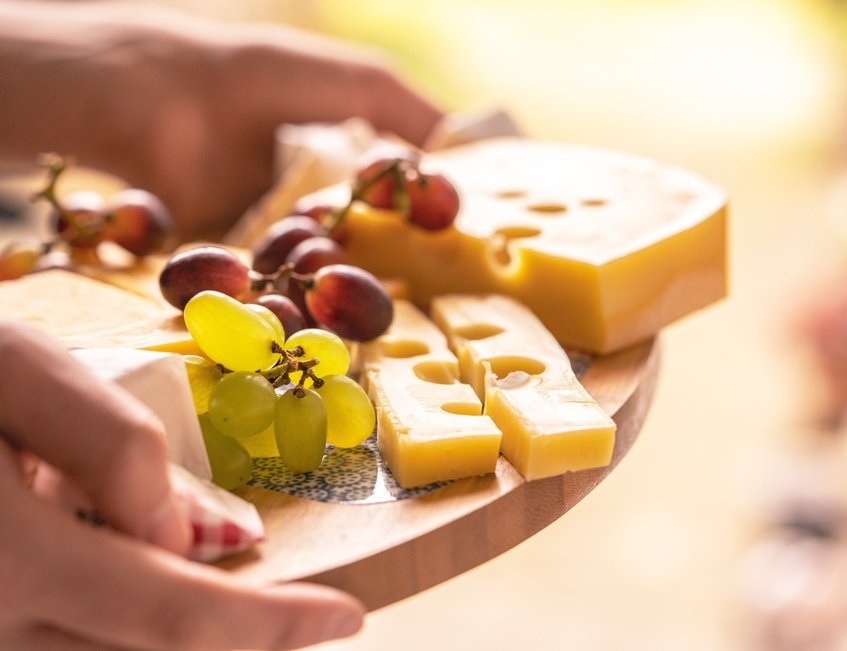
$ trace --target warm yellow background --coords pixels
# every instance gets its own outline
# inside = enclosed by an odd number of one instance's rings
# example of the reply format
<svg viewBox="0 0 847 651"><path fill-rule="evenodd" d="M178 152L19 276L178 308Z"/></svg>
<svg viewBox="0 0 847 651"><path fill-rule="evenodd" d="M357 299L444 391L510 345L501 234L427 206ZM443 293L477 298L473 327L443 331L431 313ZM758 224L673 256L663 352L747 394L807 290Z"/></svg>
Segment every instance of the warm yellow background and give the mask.
<svg viewBox="0 0 847 651"><path fill-rule="evenodd" d="M633 451L611 477L573 511L518 548L446 584L371 615L359 637L319 647L324 651L570 649L592 651L749 651L748 611L740 573L749 539L763 514L783 445L804 427L814 385L801 350L786 328L803 297L844 258L847 204L833 199L845 151L847 58L840 42L847 31L837 3L820 0L592 0L447 0L205 1L168 3L225 19L266 18L288 22L384 47L414 83L453 110L493 104L508 109L529 135L618 148L684 166L728 188L731 196L731 295L728 300L666 329L661 381L652 412Z"/></svg>

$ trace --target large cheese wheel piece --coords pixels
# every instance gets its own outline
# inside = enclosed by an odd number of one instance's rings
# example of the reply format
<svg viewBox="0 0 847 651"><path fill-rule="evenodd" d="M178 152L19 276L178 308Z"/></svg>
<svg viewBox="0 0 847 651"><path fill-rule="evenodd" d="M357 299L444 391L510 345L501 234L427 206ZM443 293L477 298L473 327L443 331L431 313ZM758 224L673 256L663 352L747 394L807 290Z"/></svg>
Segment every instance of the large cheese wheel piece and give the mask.
<svg viewBox="0 0 847 651"><path fill-rule="evenodd" d="M375 210L357 201L348 215L346 248L350 263L363 266L379 276L407 279L412 299L425 310L434 296L447 293L492 293L508 295L528 306L563 345L596 353L609 353L653 336L663 327L724 297L727 291L726 254L726 192L688 171L647 159L613 151L529 139L507 138L481 141L429 155L423 164L448 176L460 192L461 208L454 227L431 233L408 224L396 212ZM349 188L338 186L326 192L335 199L349 195Z"/></svg>
<svg viewBox="0 0 847 651"><path fill-rule="evenodd" d="M33 274L14 280L0 282L0 318L9 318L29 323L68 348L137 348L184 353L197 353L198 349L184 325L182 314L177 310L158 301L76 273L56 269Z"/></svg>
<svg viewBox="0 0 847 651"><path fill-rule="evenodd" d="M442 295L432 301L432 319L446 334L451 347L458 357L461 379L473 386L484 402L484 413L489 415L502 432L501 452L526 479L532 480L590 468L604 467L612 461L616 432L616 424L597 404L576 377L566 353L530 310L513 299L503 296Z"/></svg>

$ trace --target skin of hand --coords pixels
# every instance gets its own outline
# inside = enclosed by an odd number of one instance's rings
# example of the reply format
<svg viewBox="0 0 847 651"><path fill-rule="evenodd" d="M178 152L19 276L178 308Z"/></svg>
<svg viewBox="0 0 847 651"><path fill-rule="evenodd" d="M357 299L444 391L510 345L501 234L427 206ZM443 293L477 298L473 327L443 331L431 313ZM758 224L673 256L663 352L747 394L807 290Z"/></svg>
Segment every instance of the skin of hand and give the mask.
<svg viewBox="0 0 847 651"><path fill-rule="evenodd" d="M80 362L26 325L0 320L0 495L0 579L0 649L66 651L101 649L168 650L292 649L355 633L363 623L363 606L351 596L323 586L295 583L267 588L250 587L223 570L186 560L178 554L188 548L189 529L175 504L168 482L166 444L161 424L149 410L115 385L100 380ZM35 459L50 471L62 473L88 496L109 526L95 527L35 493L30 480Z"/></svg>
<svg viewBox="0 0 847 651"><path fill-rule="evenodd" d="M110 3L65 2L51 3L8 0L0 4L0 95L4 103L0 131L0 162L33 164L39 153L51 151L74 156L78 164L112 173L130 184L153 192L165 201L177 221L181 239L218 238L271 185L275 128L284 123L337 122L357 115L378 129L420 146L443 113L402 81L377 52L274 24L248 23L215 23L161 8Z"/></svg>

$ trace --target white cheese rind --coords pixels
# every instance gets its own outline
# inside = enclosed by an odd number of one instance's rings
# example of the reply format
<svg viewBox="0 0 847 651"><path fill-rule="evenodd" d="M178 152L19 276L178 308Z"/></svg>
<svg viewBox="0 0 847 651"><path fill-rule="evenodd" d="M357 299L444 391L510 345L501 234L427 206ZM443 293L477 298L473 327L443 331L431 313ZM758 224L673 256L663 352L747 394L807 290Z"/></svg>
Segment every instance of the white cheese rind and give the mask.
<svg viewBox="0 0 847 651"><path fill-rule="evenodd" d="M97 375L122 387L152 410L164 425L167 436L170 460L200 478L211 480L212 473L192 399L190 387L182 358L179 354L133 349L103 349L92 348L75 350L71 352L93 370Z"/></svg>

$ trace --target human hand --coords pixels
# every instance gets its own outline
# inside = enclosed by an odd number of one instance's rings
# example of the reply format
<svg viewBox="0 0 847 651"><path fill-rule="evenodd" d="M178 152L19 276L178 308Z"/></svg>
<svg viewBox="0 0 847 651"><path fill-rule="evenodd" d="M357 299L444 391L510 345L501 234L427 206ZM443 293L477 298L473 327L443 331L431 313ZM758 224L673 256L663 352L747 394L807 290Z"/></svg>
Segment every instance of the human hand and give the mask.
<svg viewBox="0 0 847 651"><path fill-rule="evenodd" d="M274 24L217 24L158 8L109 3L59 3L44 12L44 3L0 3L0 92L9 118L0 127L0 149L31 161L42 150L74 155L80 164L104 170L160 196L173 212L182 239L217 238L271 186L275 128L282 123L335 122L356 116L415 145L421 145L442 114L439 109L403 82L377 53Z"/></svg>
<svg viewBox="0 0 847 651"><path fill-rule="evenodd" d="M115 385L105 383L73 357L24 325L0 320L0 495L0 605L0 649L61 651L83 649L227 650L235 648L293 649L354 633L362 624L363 608L354 598L331 589L309 584L291 584L263 589L248 586L222 570L189 561L178 555L189 543L187 527L168 485L166 444L160 423L147 409ZM94 527L33 492L29 477L33 456L60 472L88 496L109 527Z"/></svg>

